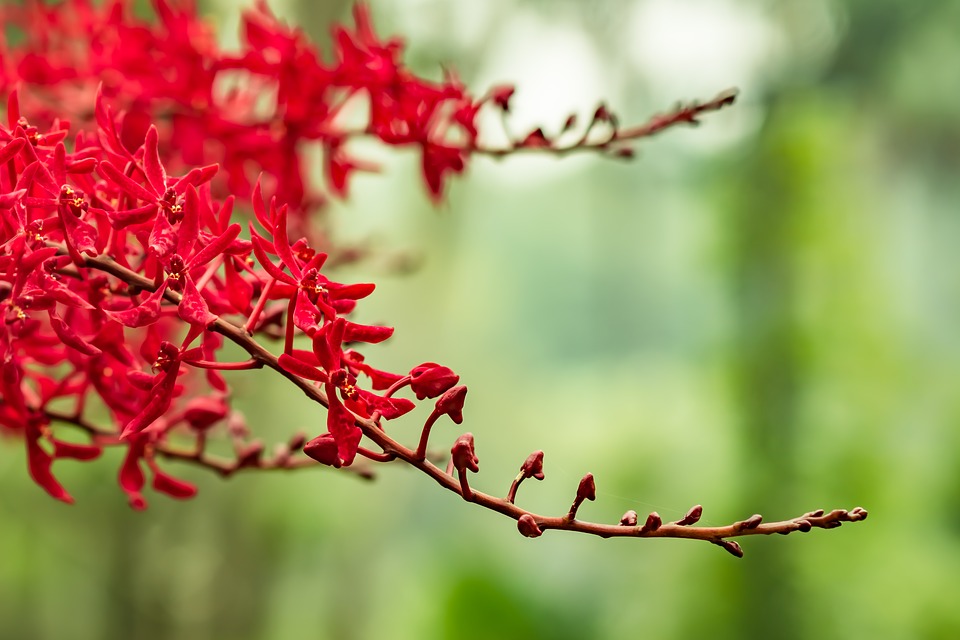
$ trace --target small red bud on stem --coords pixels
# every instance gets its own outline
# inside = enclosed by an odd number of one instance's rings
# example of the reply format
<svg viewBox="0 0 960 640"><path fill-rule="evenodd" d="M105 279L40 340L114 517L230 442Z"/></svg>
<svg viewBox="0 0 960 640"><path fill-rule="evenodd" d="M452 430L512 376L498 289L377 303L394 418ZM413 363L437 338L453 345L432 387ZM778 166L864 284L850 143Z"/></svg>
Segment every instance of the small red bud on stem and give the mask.
<svg viewBox="0 0 960 640"><path fill-rule="evenodd" d="M470 471L475 473L479 471L478 463L478 459L475 453L474 440L472 433L465 433L457 439L451 450L452 457L451 460L454 467L458 473L462 497L468 501L472 501L473 497L473 493L468 484L467 472Z"/></svg>
<svg viewBox="0 0 960 640"><path fill-rule="evenodd" d="M541 449L530 454L520 468L520 472L512 482L506 498L507 502L514 503L516 498L516 494L520 484L526 478L532 477L538 480L543 480L544 476L543 469L543 458L544 454Z"/></svg>
<svg viewBox="0 0 960 640"><path fill-rule="evenodd" d="M641 535L658 530L662 525L662 520L657 512L651 512L648 516L640 531Z"/></svg>
<svg viewBox="0 0 960 640"><path fill-rule="evenodd" d="M587 473L581 480L578 486L576 497L568 513L565 517L566 520L571 521L575 520L577 511L584 500L590 500L592 501L596 499L596 491L594 478L591 473Z"/></svg>
<svg viewBox="0 0 960 640"><path fill-rule="evenodd" d="M535 538L541 536L543 533L533 516L529 514L523 514L518 520L518 529L523 536L530 538Z"/></svg>
<svg viewBox="0 0 960 640"><path fill-rule="evenodd" d="M675 522L674 524L682 526L688 526L697 523L700 519L703 510L701 505L695 505L689 510L683 518Z"/></svg>
<svg viewBox="0 0 960 640"><path fill-rule="evenodd" d="M444 392L437 401L434 409L425 422L421 432L421 437L415 453L415 460L425 460L429 436L433 425L440 416L448 415L454 423L460 424L464 421L462 411L468 387L462 385L450 388Z"/></svg>

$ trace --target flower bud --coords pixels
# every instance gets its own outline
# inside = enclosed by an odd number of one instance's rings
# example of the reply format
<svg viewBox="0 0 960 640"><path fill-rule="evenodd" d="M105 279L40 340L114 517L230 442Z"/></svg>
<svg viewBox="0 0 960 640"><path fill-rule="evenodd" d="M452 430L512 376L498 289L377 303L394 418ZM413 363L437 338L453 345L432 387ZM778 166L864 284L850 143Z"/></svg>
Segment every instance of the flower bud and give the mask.
<svg viewBox="0 0 960 640"><path fill-rule="evenodd" d="M524 478L528 478L532 477L540 480L544 480L543 465L543 461L544 453L541 449L530 454L520 468Z"/></svg>
<svg viewBox="0 0 960 640"><path fill-rule="evenodd" d="M188 402L184 411L184 418L191 428L198 431L206 430L214 424L226 417L228 408L222 397L216 396L203 396L192 399Z"/></svg>
<svg viewBox="0 0 960 640"><path fill-rule="evenodd" d="M530 538L535 538L541 536L542 532L533 516L529 514L523 514L518 520L518 529L523 536Z"/></svg>
<svg viewBox="0 0 960 640"><path fill-rule="evenodd" d="M465 433L457 439L451 450L453 465L459 471L467 470L477 473L479 470L478 463L478 459L475 453L474 438L472 433Z"/></svg>
<svg viewBox="0 0 960 640"><path fill-rule="evenodd" d="M410 374L411 380L410 385L418 400L437 397L451 388L459 381L459 376L447 367L431 363L424 363L411 370Z"/></svg>
<svg viewBox="0 0 960 640"><path fill-rule="evenodd" d="M255 440L237 450L237 455L236 468L239 469L249 467L255 467L259 466L264 450L264 443L260 440Z"/></svg>
<svg viewBox="0 0 960 640"><path fill-rule="evenodd" d="M153 480L152 485L154 490L176 499L186 499L191 498L196 495L198 489L194 485L179 479L173 477L157 469L153 469Z"/></svg>
<svg viewBox="0 0 960 640"><path fill-rule="evenodd" d="M490 90L491 100L501 109L505 112L510 112L510 100L516 89L511 85L499 85L494 87Z"/></svg>
<svg viewBox="0 0 960 640"><path fill-rule="evenodd" d="M683 518L674 523L681 526L686 526L694 524L699 521L703 510L701 505L694 505Z"/></svg>
<svg viewBox="0 0 960 640"><path fill-rule="evenodd" d="M463 421L462 409L467 391L467 387L462 385L451 388L442 394L436 404L436 412L441 415L448 414L453 422L460 425Z"/></svg>
<svg viewBox="0 0 960 640"><path fill-rule="evenodd" d="M338 446L332 434L328 433L324 433L307 443L303 448L303 452L309 457L323 464L339 468L342 464L338 454Z"/></svg>
<svg viewBox="0 0 960 640"><path fill-rule="evenodd" d="M587 473L580 481L577 492L577 498L581 501L585 499L593 501L596 499L596 491L594 479L592 473Z"/></svg>
<svg viewBox="0 0 960 640"><path fill-rule="evenodd" d="M662 524L662 520L657 512L651 512L648 516L641 530L641 533L646 533L658 530Z"/></svg>
<svg viewBox="0 0 960 640"><path fill-rule="evenodd" d="M731 554L738 558L743 558L743 551L739 544L735 541L731 540L722 540L716 543L727 551Z"/></svg>

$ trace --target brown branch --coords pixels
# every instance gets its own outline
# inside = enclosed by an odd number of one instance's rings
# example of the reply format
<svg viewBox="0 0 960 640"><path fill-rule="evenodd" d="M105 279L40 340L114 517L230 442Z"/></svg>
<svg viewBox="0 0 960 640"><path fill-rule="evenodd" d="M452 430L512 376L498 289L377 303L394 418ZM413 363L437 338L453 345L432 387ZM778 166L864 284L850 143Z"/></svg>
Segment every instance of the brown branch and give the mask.
<svg viewBox="0 0 960 640"><path fill-rule="evenodd" d="M700 115L720 110L733 104L737 95L737 89L729 89L719 94L712 99L703 103L693 102L687 105L679 105L669 112L652 117L644 124L620 129L614 122L612 132L605 138L595 141L588 141L589 132L597 121L596 116L584 136L574 143L563 146L557 146L550 144L525 144L521 141L515 141L505 147L487 147L480 145L474 145L466 150L476 153L496 157L502 157L522 151L546 153L558 156L563 156L575 152L616 150L629 152L630 148L626 143L653 136L667 129L680 125L698 126ZM630 157L631 153L623 153L623 157Z"/></svg>
<svg viewBox="0 0 960 640"><path fill-rule="evenodd" d="M286 447L269 458L262 458L263 447L256 443L249 443L253 446L238 450L236 459L232 460L209 454L201 449L190 450L176 447L162 442L153 445L153 451L164 458L189 463L210 470L223 477L228 477L240 471L255 470L293 470L307 468L322 468L323 466L306 457L293 457L294 448ZM45 409L41 413L51 421L75 427L87 433L98 443L119 441L119 433L93 424L81 416ZM348 469L364 479L372 479L376 476L366 465L360 464Z"/></svg>
<svg viewBox="0 0 960 640"><path fill-rule="evenodd" d="M443 487L468 501L516 520L522 534L534 537L549 529L572 531L603 537L674 538L700 540L716 544L737 557L743 556L739 544L729 539L753 535L788 534L796 531L807 532L814 528L832 529L846 522L856 522L866 519L867 511L859 507L849 510L815 511L787 520L764 523L759 515L725 526L693 526L699 519L702 509L698 504L679 521L664 524L656 513L651 513L642 526L636 523L636 515L627 513L619 524L606 524L583 521L575 518L575 508L562 516L546 516L533 513L512 503L516 489L508 500L477 491L466 484L466 470L475 471L476 459L461 461L451 466L451 471L444 471L427 459L420 458L417 451L401 444L390 437L372 420L354 416L364 435L383 451L383 456L392 456L421 471ZM251 357L286 378L309 398L325 407L329 406L327 397L320 387L281 368L276 357L242 328L219 317L207 328L223 335L245 350ZM131 285L150 291L155 289L152 281L120 265L107 256L85 257L86 266L112 275ZM160 450L167 457L199 463L225 475L224 468L200 454ZM591 476L581 481L576 505L593 495ZM168 288L163 295L170 303L179 304L180 295ZM472 436L467 448L465 434L456 441L472 454ZM654 132L670 125L650 124L647 129ZM76 424L76 418L65 416L66 421ZM454 467L457 471L456 478L450 474Z"/></svg>

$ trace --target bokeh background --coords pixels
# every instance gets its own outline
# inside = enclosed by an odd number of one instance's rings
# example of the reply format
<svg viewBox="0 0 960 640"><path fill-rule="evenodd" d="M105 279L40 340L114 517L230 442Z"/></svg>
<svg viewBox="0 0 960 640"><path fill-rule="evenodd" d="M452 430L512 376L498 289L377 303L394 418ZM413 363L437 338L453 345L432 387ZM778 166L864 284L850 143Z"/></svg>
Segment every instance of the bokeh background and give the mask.
<svg viewBox="0 0 960 640"><path fill-rule="evenodd" d="M627 508L678 519L694 502L705 505L705 522L724 524L757 512L776 520L817 508L868 508L869 521L828 532L745 540L743 561L697 541L604 540L553 532L537 540L522 539L511 520L463 504L425 477L398 465L382 467L374 483L326 470L220 479L186 467L177 471L200 484L201 495L185 504L154 497L147 513L131 512L116 485L116 455L94 464L58 464L58 473L79 502L72 508L50 500L28 480L20 443L0 443L0 637L13 639L594 638L960 638L960 180L960 4L955 0L484 0L372 1L378 30L407 36L411 66L434 77L451 64L476 91L503 80L518 84L511 128L556 130L571 111L587 119L602 98L628 123L640 122L679 99L707 98L732 85L742 90L738 106L642 144L629 164L595 157L477 159L438 209L428 205L413 154L377 151L384 173L356 180L350 200L332 207L340 239L367 243L392 259L369 261L339 275L380 284L359 319L396 325L396 337L367 354L377 364L401 371L427 359L452 366L469 386L465 426L476 434L482 490L503 493L529 451L545 448L547 481L523 485L520 501L538 511L564 512L583 472L597 475L598 500L583 507L584 518L615 522ZM280 441L294 429L320 430L324 417L274 375L233 376L239 406L267 441ZM273 0L270 5L325 43L330 22L348 16L347 1ZM202 3L227 42L236 37L239 5L226 0ZM460 430L440 424L434 442L452 441ZM416 441L416 419L392 428ZM387 267L398 262L416 267L408 274Z"/></svg>

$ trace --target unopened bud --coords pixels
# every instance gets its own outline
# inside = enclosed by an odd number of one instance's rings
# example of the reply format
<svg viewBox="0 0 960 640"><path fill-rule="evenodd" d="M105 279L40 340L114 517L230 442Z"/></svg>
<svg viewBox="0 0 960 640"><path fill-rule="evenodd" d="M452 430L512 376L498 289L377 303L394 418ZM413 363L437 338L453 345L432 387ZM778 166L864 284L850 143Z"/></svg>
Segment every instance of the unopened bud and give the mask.
<svg viewBox="0 0 960 640"><path fill-rule="evenodd" d="M447 367L431 363L424 363L410 371L410 385L418 400L437 397L453 387L459 380L459 376Z"/></svg>
<svg viewBox="0 0 960 640"><path fill-rule="evenodd" d="M546 148L552 145L543 132L541 128L536 128L527 135L520 144L521 147L528 148Z"/></svg>
<svg viewBox="0 0 960 640"><path fill-rule="evenodd" d="M441 395L436 404L436 411L440 414L447 414L454 423L459 424L463 422L462 410L467 392L467 387L461 385L449 389Z"/></svg>
<svg viewBox="0 0 960 640"><path fill-rule="evenodd" d="M729 540L722 540L715 543L723 548L731 554L738 558L743 558L743 551L739 544L735 541Z"/></svg>
<svg viewBox="0 0 960 640"><path fill-rule="evenodd" d="M516 89L511 85L499 85L494 87L490 90L491 100L500 108L505 112L509 112L510 108L510 100Z"/></svg>
<svg viewBox="0 0 960 640"><path fill-rule="evenodd" d="M620 526L636 526L638 522L638 514L633 510L627 510L620 520Z"/></svg>
<svg viewBox="0 0 960 640"><path fill-rule="evenodd" d="M475 453L474 436L470 433L465 433L457 439L451 450L453 465L459 471L468 470L474 472L479 472L478 459Z"/></svg>
<svg viewBox="0 0 960 640"><path fill-rule="evenodd" d="M642 528L640 533L646 533L658 530L662 524L662 520L657 512L651 512L648 516Z"/></svg>
<svg viewBox="0 0 960 640"><path fill-rule="evenodd" d="M544 480L543 465L544 452L541 449L530 454L523 464L520 469L524 478L528 478L532 477L538 480Z"/></svg>
<svg viewBox="0 0 960 640"><path fill-rule="evenodd" d="M675 522L675 524L682 526L692 525L699 521L703 510L701 505L694 505L683 518Z"/></svg>
<svg viewBox="0 0 960 640"><path fill-rule="evenodd" d="M307 443L303 448L303 452L311 458L322 464L339 468L342 464L338 454L338 446L332 434L328 433L324 433Z"/></svg>
<svg viewBox="0 0 960 640"><path fill-rule="evenodd" d="M582 501L584 499L594 501L596 498L596 490L594 478L592 473L587 473L580 481L577 492L577 498Z"/></svg>
<svg viewBox="0 0 960 640"><path fill-rule="evenodd" d="M518 520L518 529L523 536L530 538L535 538L541 536L542 532L533 516L529 514L523 514Z"/></svg>
<svg viewBox="0 0 960 640"><path fill-rule="evenodd" d="M762 522L763 517L759 514L755 514L748 519L735 523L734 527L738 530L749 530L757 528Z"/></svg>
<svg viewBox="0 0 960 640"><path fill-rule="evenodd" d="M264 446L263 442L259 440L255 440L244 446L237 451L237 457L236 468L258 467L264 451Z"/></svg>
<svg viewBox="0 0 960 640"><path fill-rule="evenodd" d="M288 440L287 447L290 451L294 451L300 449L304 447L307 440L307 435L304 431L300 431L296 433Z"/></svg>

